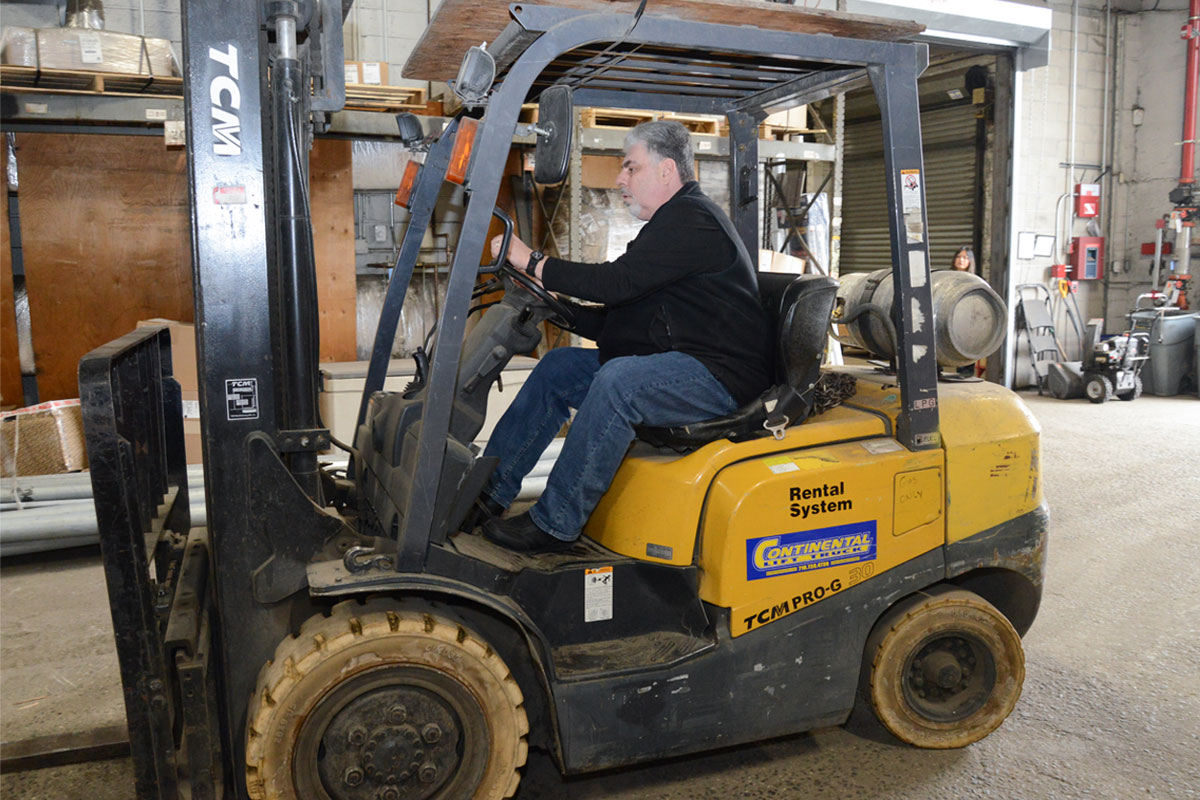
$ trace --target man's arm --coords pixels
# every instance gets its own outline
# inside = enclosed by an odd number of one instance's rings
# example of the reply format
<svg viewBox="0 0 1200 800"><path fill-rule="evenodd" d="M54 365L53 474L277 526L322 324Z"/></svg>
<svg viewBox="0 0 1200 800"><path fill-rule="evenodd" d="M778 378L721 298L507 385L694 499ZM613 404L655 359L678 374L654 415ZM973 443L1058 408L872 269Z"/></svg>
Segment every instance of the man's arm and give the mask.
<svg viewBox="0 0 1200 800"><path fill-rule="evenodd" d="M609 262L594 264L551 258L544 259L537 271L547 288L606 305L617 305L635 300L660 288L698 273L723 269L736 257L736 249L717 221L706 212L690 204L662 208L642 230L623 255Z"/></svg>
<svg viewBox="0 0 1200 800"><path fill-rule="evenodd" d="M584 338L597 342L602 331L607 311L603 307L587 306L559 298L561 302L571 310L574 316L574 332Z"/></svg>

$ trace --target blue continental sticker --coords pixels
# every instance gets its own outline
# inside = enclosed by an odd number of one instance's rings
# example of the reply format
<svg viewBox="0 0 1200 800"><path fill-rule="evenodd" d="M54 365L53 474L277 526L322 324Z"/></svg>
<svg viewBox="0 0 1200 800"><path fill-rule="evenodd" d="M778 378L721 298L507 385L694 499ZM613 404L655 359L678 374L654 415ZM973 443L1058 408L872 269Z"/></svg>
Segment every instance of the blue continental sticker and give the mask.
<svg viewBox="0 0 1200 800"><path fill-rule="evenodd" d="M756 580L794 573L813 571L857 562L874 560L876 556L876 520L871 520L820 529L768 536L747 540L747 580Z"/></svg>

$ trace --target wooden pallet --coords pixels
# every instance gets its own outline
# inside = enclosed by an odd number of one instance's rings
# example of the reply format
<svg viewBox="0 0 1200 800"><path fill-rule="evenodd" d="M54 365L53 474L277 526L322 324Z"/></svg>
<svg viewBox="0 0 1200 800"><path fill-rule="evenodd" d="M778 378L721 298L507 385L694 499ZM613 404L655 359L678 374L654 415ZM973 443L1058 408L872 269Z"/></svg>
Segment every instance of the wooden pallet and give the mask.
<svg viewBox="0 0 1200 800"><path fill-rule="evenodd" d="M62 94L145 95L182 97L183 92L183 79L176 76L161 77L149 75L37 68L24 66L4 65L0 70L0 84L6 88L34 90L41 92ZM425 88L348 84L346 108L381 112L409 110L425 111L426 106Z"/></svg>
<svg viewBox="0 0 1200 800"><path fill-rule="evenodd" d="M418 110L423 112L426 107L426 90L423 88L381 85L347 84L345 109L381 112L393 112Z"/></svg>
<svg viewBox="0 0 1200 800"><path fill-rule="evenodd" d="M581 111L581 125L586 128L613 129L628 129L644 122L653 121L657 115L651 112L625 109L595 108L586 108Z"/></svg>
<svg viewBox="0 0 1200 800"><path fill-rule="evenodd" d="M720 134L721 117L700 115L689 115L674 113L659 114L659 119L670 120L679 122L692 133L716 136Z"/></svg>
<svg viewBox="0 0 1200 800"><path fill-rule="evenodd" d="M581 125L586 128L611 129L628 129L643 123L658 120L669 120L679 122L692 133L718 135L719 131L720 117L656 112L632 109L588 108L581 110Z"/></svg>
<svg viewBox="0 0 1200 800"><path fill-rule="evenodd" d="M182 96L182 78L175 76L157 76L146 74L122 73L42 68L12 65L4 65L0 70L0 85L10 88L34 89L49 93L78 93L155 95L162 96Z"/></svg>

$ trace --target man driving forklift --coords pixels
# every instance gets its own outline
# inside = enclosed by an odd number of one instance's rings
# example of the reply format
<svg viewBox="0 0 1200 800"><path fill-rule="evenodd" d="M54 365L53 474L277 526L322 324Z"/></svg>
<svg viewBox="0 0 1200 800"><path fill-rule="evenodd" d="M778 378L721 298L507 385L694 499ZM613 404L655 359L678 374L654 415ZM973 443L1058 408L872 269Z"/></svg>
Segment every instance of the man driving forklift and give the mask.
<svg viewBox="0 0 1200 800"><path fill-rule="evenodd" d="M637 425L670 426L696 422L726 414L759 395L768 386L768 324L759 301L755 265L725 212L703 193L696 181L688 131L677 121L653 121L636 126L625 139L626 152L617 184L630 213L646 223L623 255L608 263L588 264L546 256L513 237L507 259L551 290L601 304L600 308L571 304L577 334L596 341L599 349L573 347L554 349L544 355L491 435L484 455L501 459L478 503L487 518L483 526L485 538L514 550L530 552L570 548L622 462ZM578 410L540 500L526 512L507 518L499 517L517 496L521 483L574 408ZM500 254L503 236L491 241L493 258Z"/></svg>

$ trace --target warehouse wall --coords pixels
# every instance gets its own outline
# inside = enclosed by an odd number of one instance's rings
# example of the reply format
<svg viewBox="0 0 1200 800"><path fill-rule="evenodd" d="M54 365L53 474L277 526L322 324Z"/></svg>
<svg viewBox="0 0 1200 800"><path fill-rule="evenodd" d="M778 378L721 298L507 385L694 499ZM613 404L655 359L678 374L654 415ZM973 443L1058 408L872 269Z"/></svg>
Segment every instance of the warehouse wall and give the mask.
<svg viewBox="0 0 1200 800"><path fill-rule="evenodd" d="M1076 57L1074 163L1096 165L1103 163L1106 25L1103 0L1080 1L1074 36L1071 2L1049 2L1053 13L1049 65L1017 73L1020 98L1014 190L1013 231L1052 235L1059 231L1054 258L1019 259L1014 257L1013 283L1047 283L1050 265L1064 260L1063 249L1071 236L1085 235L1085 222L1060 220L1056 229L1056 206L1062 194L1073 191L1065 163L1070 162L1071 144L1070 130L1073 41L1077 42ZM1101 314L1102 286L1082 281L1078 301L1084 319ZM1057 320L1060 340L1069 351L1079 348L1074 333L1066 334L1070 324L1061 308ZM1097 169L1076 169L1075 182L1096 182L1100 173ZM1067 215L1069 199L1063 199L1060 215ZM1017 385L1025 383L1019 369Z"/></svg>
<svg viewBox="0 0 1200 800"><path fill-rule="evenodd" d="M1186 17L1187 0L1163 0L1155 11L1148 11L1123 20L1123 48L1120 70L1128 78L1119 85L1116 126L1117 135L1115 225L1113 232L1113 258L1121 261L1122 270L1110 281L1109 320L1118 319L1131 308L1138 294L1149 290L1151 257L1141 255L1141 244L1154 241L1154 222L1171 208L1167 195L1177 184L1179 178L1185 83L1184 79L1185 43L1179 36ZM1145 109L1142 124L1134 125L1134 107ZM1193 302L1200 297L1193 289ZM1197 252L1194 237L1193 258Z"/></svg>
<svg viewBox="0 0 1200 800"><path fill-rule="evenodd" d="M390 83L396 85L426 86L424 82L407 81L400 78L402 68L439 4L441 0L356 0L344 26L344 47L347 60L388 62Z"/></svg>
<svg viewBox="0 0 1200 800"><path fill-rule="evenodd" d="M21 230L40 400L77 397L77 361L89 351L133 329L138 320L159 317L184 321L193 319L191 254L185 153L179 148L165 148L158 137L85 134L19 134L16 139L20 181ZM314 242L320 307L321 360L353 360L355 351L353 227L350 142L319 139L311 155ZM12 303L0 303L0 405L20 405L22 397ZM8 216L0 220L0 296L11 298Z"/></svg>
<svg viewBox="0 0 1200 800"><path fill-rule="evenodd" d="M1153 221L1169 209L1167 194L1178 180L1183 103L1185 46L1178 33L1186 18L1187 0L1166 0L1143 4L1156 10L1112 15L1112 35L1116 43L1109 78L1109 112L1105 118L1105 4L1100 0L1084 0L1079 3L1075 138L1076 164L1112 164L1111 174L1102 179L1101 233L1108 237L1109 296L1106 304L1103 282L1083 282L1077 299L1084 319L1105 316L1109 333L1120 331L1136 295L1149 288L1148 267L1151 259L1140 255L1140 243L1153 241ZM1018 74L1022 96L1013 230L1055 235L1055 204L1068 190L1069 133L1072 35L1071 2L1050 2L1054 14L1050 65ZM1087 235L1085 221L1073 220L1057 242L1055 258L1015 259L1014 283L1046 283L1050 264L1063 260L1062 247L1071 236ZM1064 312L1059 308L1058 329L1069 351L1077 345ZM1077 170L1076 182L1098 182L1097 169ZM1133 106L1145 108L1143 125L1132 125Z"/></svg>

